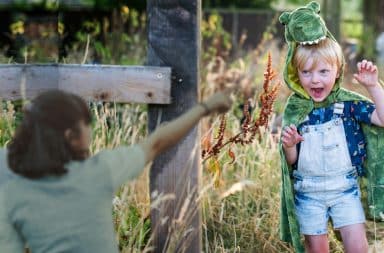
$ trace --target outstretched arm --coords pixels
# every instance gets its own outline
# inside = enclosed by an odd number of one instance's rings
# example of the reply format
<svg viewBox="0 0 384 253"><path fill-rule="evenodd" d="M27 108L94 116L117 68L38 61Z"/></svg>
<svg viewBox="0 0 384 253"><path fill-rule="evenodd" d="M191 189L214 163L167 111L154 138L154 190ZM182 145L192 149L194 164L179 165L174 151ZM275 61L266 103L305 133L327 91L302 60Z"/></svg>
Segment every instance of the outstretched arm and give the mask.
<svg viewBox="0 0 384 253"><path fill-rule="evenodd" d="M157 129L147 138L140 144L146 155L146 162L152 161L157 155L176 144L180 140L196 125L201 118L211 113L218 112L220 113L225 112L231 107L231 101L228 95L229 91L225 92L220 92L212 96L202 103L198 104L176 119Z"/></svg>
<svg viewBox="0 0 384 253"><path fill-rule="evenodd" d="M384 91L379 82L378 75L378 71L377 66L370 61L364 60L358 63L357 66L358 73L354 73L354 77L360 84L364 85L367 90L371 96L375 105L376 109L373 111L371 119L372 124L379 126L384 127Z"/></svg>

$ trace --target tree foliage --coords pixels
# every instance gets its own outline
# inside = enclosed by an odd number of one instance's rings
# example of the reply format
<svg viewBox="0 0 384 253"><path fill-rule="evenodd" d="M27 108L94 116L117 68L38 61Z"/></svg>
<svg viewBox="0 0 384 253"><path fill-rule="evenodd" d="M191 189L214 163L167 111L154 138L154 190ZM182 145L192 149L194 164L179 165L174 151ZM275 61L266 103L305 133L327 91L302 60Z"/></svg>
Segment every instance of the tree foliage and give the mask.
<svg viewBox="0 0 384 253"><path fill-rule="evenodd" d="M260 8L267 9L271 7L271 3L275 0L204 0L202 5L206 8L256 8Z"/></svg>

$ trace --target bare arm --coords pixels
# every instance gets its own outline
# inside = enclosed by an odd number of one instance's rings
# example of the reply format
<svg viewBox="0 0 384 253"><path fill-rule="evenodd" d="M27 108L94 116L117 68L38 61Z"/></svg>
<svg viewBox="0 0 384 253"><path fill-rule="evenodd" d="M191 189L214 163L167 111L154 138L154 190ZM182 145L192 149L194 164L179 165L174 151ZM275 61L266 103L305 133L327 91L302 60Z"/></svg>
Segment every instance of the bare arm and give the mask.
<svg viewBox="0 0 384 253"><path fill-rule="evenodd" d="M294 164L297 160L298 156L298 154L296 146L290 147L284 147L283 145L284 152L286 159L287 163L290 165Z"/></svg>
<svg viewBox="0 0 384 253"><path fill-rule="evenodd" d="M372 114L371 121L375 125L383 127L384 125L384 91L379 83L378 78L378 70L376 65L369 61L365 60L358 63L357 66L358 73L354 74L355 79L361 84L364 85L367 90L371 96L376 107Z"/></svg>
<svg viewBox="0 0 384 253"><path fill-rule="evenodd" d="M198 104L176 119L157 129L143 141L140 144L146 155L146 163L153 160L157 155L174 145L184 137L199 121L203 117L211 113L218 112L225 112L231 107L231 101L228 95L223 92L219 92L208 99L202 104Z"/></svg>
<svg viewBox="0 0 384 253"><path fill-rule="evenodd" d="M382 87L378 84L377 85L377 86L368 89L369 93L370 93L376 107L372 114L371 119L372 124L379 126L384 127L384 91Z"/></svg>
<svg viewBox="0 0 384 253"><path fill-rule="evenodd" d="M292 125L291 125L284 128L282 134L282 142L283 148L286 158L288 164L290 165L294 164L297 160L298 156L296 145L300 142L304 140L302 136L300 135L299 134L296 128L296 126Z"/></svg>

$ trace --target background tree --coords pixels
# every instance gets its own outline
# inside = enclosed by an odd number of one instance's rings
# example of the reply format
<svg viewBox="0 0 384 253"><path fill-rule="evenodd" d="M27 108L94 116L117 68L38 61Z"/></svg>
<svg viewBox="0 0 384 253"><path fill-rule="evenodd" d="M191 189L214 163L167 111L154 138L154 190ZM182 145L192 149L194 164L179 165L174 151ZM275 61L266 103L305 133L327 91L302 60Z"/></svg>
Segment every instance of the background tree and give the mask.
<svg viewBox="0 0 384 253"><path fill-rule="evenodd" d="M384 0L371 0L369 1L361 1L362 6L363 18L363 30L364 44L362 47L362 53L365 57L374 58L375 54L376 54L375 49L375 40L380 32L384 32L384 19L382 14L384 10Z"/></svg>
<svg viewBox="0 0 384 253"><path fill-rule="evenodd" d="M257 8L267 9L271 8L271 3L275 1L276 0L207 0L203 1L203 7L206 8Z"/></svg>
<svg viewBox="0 0 384 253"><path fill-rule="evenodd" d="M341 12L341 0L323 0L322 13L328 28L333 35L334 35L337 40L340 40L340 32Z"/></svg>

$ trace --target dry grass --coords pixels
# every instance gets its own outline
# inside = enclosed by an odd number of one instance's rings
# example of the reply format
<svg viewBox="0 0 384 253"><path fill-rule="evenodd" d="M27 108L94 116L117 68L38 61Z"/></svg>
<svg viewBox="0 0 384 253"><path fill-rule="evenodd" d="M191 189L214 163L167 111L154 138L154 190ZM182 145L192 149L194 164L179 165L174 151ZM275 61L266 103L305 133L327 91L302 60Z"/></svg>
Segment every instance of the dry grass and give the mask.
<svg viewBox="0 0 384 253"><path fill-rule="evenodd" d="M212 174L211 163L202 164L203 170L200 189L192 194L198 194L198 204L202 211L203 251L207 253L236 252L260 252L271 253L294 252L289 246L279 240L278 234L279 222L280 180L280 167L276 136L280 133L271 134L271 127L262 131L260 140L244 146L238 145L231 146L231 150L237 157L232 165L232 158L225 152L218 154L220 175ZM284 50L280 53L272 37L267 37L255 51L247 53L243 58L232 61L219 57L214 57L202 67L201 97L206 97L225 85L237 86L242 92L236 94L233 108L227 115L227 126L225 135L232 136L240 131L241 110L238 106L247 98L252 97L256 98L262 89L264 71L267 60L267 52L271 50L274 66L281 78ZM121 187L113 202L113 215L121 252L150 252L152 237L149 217L150 207L162 209L167 201L175 196L158 194L154 201L150 202L148 168L138 179ZM145 106L136 105L96 104L91 107L95 118L93 126L94 136L92 147L93 153L105 148L112 148L119 145L136 143L146 135L146 123L147 119ZM172 223L172 230L168 242L168 252L183 252L185 245L179 244L192 233L185 225L194 213L188 194L183 203L178 203L181 207L180 215ZM4 109L0 111L0 146L5 145L12 135L17 121L17 117L12 103L0 102ZM368 222L368 235L371 245L370 252L383 252L383 225ZM220 122L217 117L206 118L201 124L202 138L216 133ZM289 91L283 87L275 104L275 116L280 114ZM331 231L330 242L332 252L342 252L342 245ZM258 114L257 99L253 99L254 108L253 115ZM214 183L219 179L219 184Z"/></svg>
<svg viewBox="0 0 384 253"><path fill-rule="evenodd" d="M230 164L232 158L225 152L219 154L218 158L220 162L220 185L214 186L217 175L210 173L209 163L203 164L203 171L202 186L199 192L199 197L203 219L202 229L203 235L203 252L264 252L268 253L293 252L292 248L279 240L278 233L279 222L280 180L280 170L278 150L276 142L276 135L271 134L271 129L264 129L261 140L245 146L232 146L231 150L237 155L234 164ZM126 201L140 210L140 217L145 220L148 216L149 208L148 176L145 174L132 184L123 187L123 192L127 194ZM381 252L382 246L382 239L383 227L380 223L367 222L369 240L371 247L370 252ZM256 62L248 62L243 65L240 73L242 80L249 77L248 73L252 73L246 66L253 66L256 70L255 76L262 76L262 71L267 59L266 55L260 55ZM235 101L235 106L227 115L227 126L228 136L239 131L241 127L239 121L237 104L241 101ZM219 118L213 117L204 120L201 125L202 129L202 139L207 134L212 134L216 132L220 123ZM331 252L343 252L342 245L331 230L330 235L330 242ZM256 78L249 84L256 86L249 88L256 94L262 82ZM202 89L214 91L214 82L210 83L206 82ZM231 67L239 71L239 64L228 65L223 73L228 72ZM127 245L124 251L132 252L141 250ZM176 234L185 232L186 227L180 226ZM188 210L188 202L180 203L185 206L184 210ZM285 96L281 96L279 103L284 103ZM184 214L185 219L194 213ZM169 239L178 241L179 237L173 237ZM183 220L178 220L179 225ZM257 114L257 109L253 112Z"/></svg>

